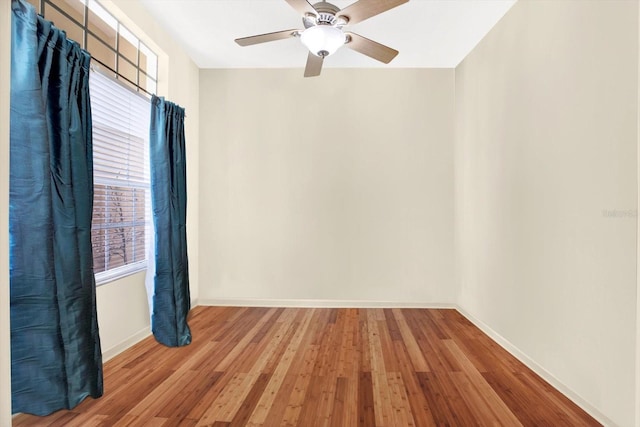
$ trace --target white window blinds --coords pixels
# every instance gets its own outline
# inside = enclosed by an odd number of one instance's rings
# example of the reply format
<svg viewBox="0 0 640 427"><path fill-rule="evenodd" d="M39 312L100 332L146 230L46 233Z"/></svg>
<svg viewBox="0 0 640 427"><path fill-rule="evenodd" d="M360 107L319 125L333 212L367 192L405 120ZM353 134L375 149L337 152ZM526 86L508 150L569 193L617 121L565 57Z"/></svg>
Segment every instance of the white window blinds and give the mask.
<svg viewBox="0 0 640 427"><path fill-rule="evenodd" d="M149 184L148 143L150 112L150 100L128 89L118 82L92 69L90 77L90 89L93 129L94 189L94 202L92 228L92 240L94 269L97 283L104 283L146 267L146 230L150 201Z"/></svg>

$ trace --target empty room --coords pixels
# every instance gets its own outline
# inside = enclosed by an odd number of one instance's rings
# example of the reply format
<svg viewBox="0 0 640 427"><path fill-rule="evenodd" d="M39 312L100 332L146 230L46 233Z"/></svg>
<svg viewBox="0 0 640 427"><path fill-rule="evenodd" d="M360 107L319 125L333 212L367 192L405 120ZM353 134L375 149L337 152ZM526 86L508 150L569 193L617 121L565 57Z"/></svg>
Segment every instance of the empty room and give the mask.
<svg viewBox="0 0 640 427"><path fill-rule="evenodd" d="M640 328L638 280L638 149L640 122L640 3L634 0L253 0L0 0L0 426L485 426L640 426Z"/></svg>

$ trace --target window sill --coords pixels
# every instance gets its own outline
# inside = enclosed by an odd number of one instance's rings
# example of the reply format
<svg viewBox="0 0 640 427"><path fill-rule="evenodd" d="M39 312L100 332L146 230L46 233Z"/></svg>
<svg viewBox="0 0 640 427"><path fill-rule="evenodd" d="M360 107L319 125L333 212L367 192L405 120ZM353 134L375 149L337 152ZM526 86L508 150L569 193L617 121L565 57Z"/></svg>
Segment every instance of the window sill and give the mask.
<svg viewBox="0 0 640 427"><path fill-rule="evenodd" d="M101 286L114 281L128 276L141 271L146 270L147 266L147 262L145 260L109 270L95 274L96 286Z"/></svg>

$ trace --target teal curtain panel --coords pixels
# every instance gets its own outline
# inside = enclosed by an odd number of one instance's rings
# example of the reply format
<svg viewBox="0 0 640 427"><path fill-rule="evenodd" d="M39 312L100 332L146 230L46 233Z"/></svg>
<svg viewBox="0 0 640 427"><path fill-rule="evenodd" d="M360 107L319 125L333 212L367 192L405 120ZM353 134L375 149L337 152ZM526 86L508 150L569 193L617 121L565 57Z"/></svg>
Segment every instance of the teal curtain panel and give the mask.
<svg viewBox="0 0 640 427"><path fill-rule="evenodd" d="M191 341L191 333L186 320L190 309L190 299L186 231L186 206L187 202L184 121L185 115L184 109L159 97L153 96L151 103L150 142L150 163L152 206L155 235L155 271L152 304L152 331L157 341L167 346L174 347L188 345Z"/></svg>
<svg viewBox="0 0 640 427"><path fill-rule="evenodd" d="M20 0L12 0L11 112L10 121L10 286L12 411L41 415L75 406L88 396L99 397L103 392L102 360L96 312L95 283L92 266L91 229L93 190L91 113L88 83L90 56L49 22L36 15L32 6Z"/></svg>

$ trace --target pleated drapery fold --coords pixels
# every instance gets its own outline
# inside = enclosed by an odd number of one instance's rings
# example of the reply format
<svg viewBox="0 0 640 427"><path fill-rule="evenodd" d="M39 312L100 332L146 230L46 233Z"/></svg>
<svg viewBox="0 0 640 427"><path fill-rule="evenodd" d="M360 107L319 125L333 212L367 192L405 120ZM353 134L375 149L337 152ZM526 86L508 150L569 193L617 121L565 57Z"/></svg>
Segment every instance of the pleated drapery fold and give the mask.
<svg viewBox="0 0 640 427"><path fill-rule="evenodd" d="M96 310L95 282L92 265L91 226L93 196L92 124L88 83L90 55L49 22L38 16L32 6L21 0L12 0L12 41L10 151L10 270L12 411L43 415L62 409L71 409L88 396L99 397L103 394L102 360Z"/></svg>
<svg viewBox="0 0 640 427"><path fill-rule="evenodd" d="M151 103L150 154L151 189L155 247L155 269L152 302L152 331L157 341L165 345L174 347L188 345L191 341L191 333L186 320L190 309L190 299L186 231L186 206L187 200L184 122L185 114L184 109L159 97L153 96Z"/></svg>

